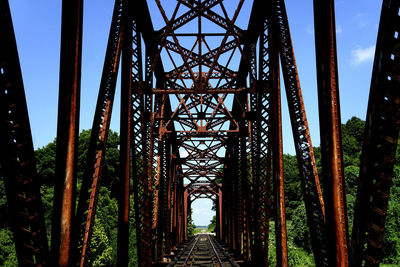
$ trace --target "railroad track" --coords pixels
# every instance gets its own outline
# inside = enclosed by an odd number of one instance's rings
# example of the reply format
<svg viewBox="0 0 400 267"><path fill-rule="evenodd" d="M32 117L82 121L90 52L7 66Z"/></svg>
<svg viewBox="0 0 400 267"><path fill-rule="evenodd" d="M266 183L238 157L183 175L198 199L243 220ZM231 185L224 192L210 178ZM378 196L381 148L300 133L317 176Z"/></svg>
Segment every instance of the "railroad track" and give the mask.
<svg viewBox="0 0 400 267"><path fill-rule="evenodd" d="M190 240L182 251L177 256L174 261L169 264L168 267L188 267L192 266L215 267L238 267L239 265L231 259L231 258L224 250L215 239L214 236L207 234L199 234L194 237Z"/></svg>

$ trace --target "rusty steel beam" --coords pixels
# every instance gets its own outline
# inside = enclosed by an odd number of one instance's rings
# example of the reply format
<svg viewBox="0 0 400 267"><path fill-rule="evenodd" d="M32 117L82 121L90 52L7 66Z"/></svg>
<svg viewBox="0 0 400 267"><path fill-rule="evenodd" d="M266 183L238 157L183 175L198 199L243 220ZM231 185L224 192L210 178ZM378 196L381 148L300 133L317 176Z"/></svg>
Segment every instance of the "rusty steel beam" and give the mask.
<svg viewBox="0 0 400 267"><path fill-rule="evenodd" d="M40 192L40 187L37 176L33 144L24 89L16 42L9 5L7 0L0 0L0 35L3 39L0 43L0 145L0 166L1 178L4 182L8 208L7 214L9 225L14 234L15 248L19 266L44 266L48 264L48 245Z"/></svg>
<svg viewBox="0 0 400 267"><path fill-rule="evenodd" d="M75 1L63 1L62 10L61 50L60 63L59 97L58 108L57 134L56 157L54 217L52 228L52 264L56 264L60 266L67 266L72 262L70 258L72 250L71 236L72 232L72 221L74 216L75 206L76 175L77 171L76 167L78 146L79 129L80 94L81 72L82 36L83 4L83 0Z"/></svg>
<svg viewBox="0 0 400 267"><path fill-rule="evenodd" d="M163 121L160 121L158 127L157 137L158 147L158 156L157 177L159 186L158 203L158 213L156 219L158 221L157 226L156 246L157 256L156 261L161 262L165 253L164 248L165 243L164 240L164 235L167 229L166 218L168 216L167 212L168 200L168 187L168 179L167 158L169 155L169 149L165 133L163 126ZM166 113L165 104L163 104L159 113L161 117ZM164 95L162 100L161 98L160 101L166 100L168 98Z"/></svg>
<svg viewBox="0 0 400 267"><path fill-rule="evenodd" d="M306 205L307 220L310 232L314 254L315 262L317 266L327 266L326 236L325 221L325 209L316 166L307 119L306 117L302 95L292 43L284 0L273 0L273 17L279 41L279 48L283 74L291 121L294 140L301 179L303 192L303 197Z"/></svg>
<svg viewBox="0 0 400 267"><path fill-rule="evenodd" d="M321 148L323 179L325 191L327 240L328 259L330 266L349 266L348 252L348 236L347 213L345 188L343 158L341 128L340 103L338 83L336 45L336 34L334 4L334 0L327 1L314 1L314 10L316 55L318 86L320 131L321 141Z"/></svg>
<svg viewBox="0 0 400 267"><path fill-rule="evenodd" d="M246 66L245 61L247 61L247 71L249 75L250 86L255 85L256 90L249 95L249 110L253 115L253 119L249 122L252 180L252 223L251 232L255 233L252 237L251 248L251 263L259 266L268 266L268 250L269 228L269 221L271 210L271 191L270 187L271 177L271 114L270 105L271 97L267 87L270 79L268 69L272 67L270 62L265 60L269 57L269 49L268 36L270 29L268 29L267 12L265 12L265 8L260 1L255 1L253 6L248 28L251 38L245 48L247 58L242 60L239 72L241 66ZM260 42L259 75L260 82L256 82L257 76L256 40L260 35ZM246 77L242 74L242 79Z"/></svg>
<svg viewBox="0 0 400 267"><path fill-rule="evenodd" d="M182 218L187 218L187 194L185 197L185 192L182 179L178 179L178 183L177 188L178 188L177 197L177 229L178 243L181 243L186 240L187 236L187 232L184 232L186 228L186 222L187 221Z"/></svg>
<svg viewBox="0 0 400 267"><path fill-rule="evenodd" d="M178 167L176 162L177 154L179 153L177 150L176 154L173 155L172 160L173 164L171 179L171 195L170 199L171 211L170 236L171 246L171 250L176 249L177 242L176 225L176 208L177 204L176 197L176 189L178 172Z"/></svg>
<svg viewBox="0 0 400 267"><path fill-rule="evenodd" d="M172 218L171 208L172 186L172 180L174 164L173 161L173 157L177 153L175 152L172 144L174 140L171 140L170 137L166 139L166 152L165 156L166 156L165 160L166 172L166 185L165 183L166 192L164 200L165 202L164 206L165 212L164 222L165 224L165 255L171 255L172 243L172 238L171 234L172 234L171 228Z"/></svg>
<svg viewBox="0 0 400 267"><path fill-rule="evenodd" d="M175 132L175 128L173 124L166 126L164 121L159 127L165 129L162 131L169 130L174 132L165 136L166 140L165 153L165 185L166 194L164 199L164 203L165 237L165 255L171 255L171 251L173 246L172 228L173 218L172 202L173 198L173 181L175 173L176 163L175 159L179 158L179 153ZM170 100L167 96L164 103L164 112L166 116L171 116L172 113Z"/></svg>
<svg viewBox="0 0 400 267"><path fill-rule="evenodd" d="M190 211L191 207L191 203L190 199L188 195L188 191L184 189L183 188L183 193L182 195L183 201L181 201L181 210L183 207L183 213L181 217L181 222L183 227L181 229L181 234L180 232L181 237L180 242L182 242L188 239L187 229L188 225L188 219L190 215L191 217Z"/></svg>
<svg viewBox="0 0 400 267"><path fill-rule="evenodd" d="M130 234L129 223L130 197L130 186L132 155L131 143L132 137L132 98L133 82L137 74L138 70L133 67L138 64L138 52L133 50L137 47L136 30L134 38L133 33L134 29L133 26L134 22L130 18L130 14L132 7L130 2L126 3L127 15L124 21L123 29L130 29L124 31L121 65L121 84L120 129L120 176L119 187L118 210L118 235L117 266L128 266L129 260L129 238Z"/></svg>
<svg viewBox="0 0 400 267"><path fill-rule="evenodd" d="M243 51L250 51L250 46L255 43L263 30L263 25L265 18L267 12L265 12L265 5L264 1L260 0L255 0L253 4L249 20L247 31L247 37L246 41L244 45ZM249 72L249 68L251 68L250 63L246 57L246 55L242 55L239 66L237 74L237 81L243 81L248 76Z"/></svg>
<svg viewBox="0 0 400 267"><path fill-rule="evenodd" d="M151 134L150 123L149 121L151 109L151 98L147 95L137 94L134 90L132 105L133 109L132 116L132 125L134 133L132 136L133 163L135 204L136 215L136 227L138 247L138 259L140 266L150 266L152 261L152 225L153 221L152 216L153 207L152 202L152 175L150 158L152 146L150 138Z"/></svg>
<svg viewBox="0 0 400 267"><path fill-rule="evenodd" d="M271 110L272 146L272 150L273 158L272 156L273 172L274 193L275 215L275 228L276 252L277 266L288 266L287 236L286 229L285 197L283 165L283 154L282 131L281 104L279 82L279 76L275 76L278 80L273 87L271 94Z"/></svg>
<svg viewBox="0 0 400 267"><path fill-rule="evenodd" d="M124 0L116 0L114 8L108 43L100 86L93 122L86 161L84 174L81 187L79 200L75 218L73 233L73 242L76 252L72 253L81 266L86 264L88 255L95 216L99 191L101 182L102 172L105 156L108 136L114 98L116 82L122 45L122 20L124 9ZM79 247L78 243L82 245L82 250L78 251Z"/></svg>
<svg viewBox="0 0 400 267"><path fill-rule="evenodd" d="M220 188L219 190L217 204L217 216L218 234L219 232L218 238L221 242L223 238L222 234L224 232L222 231L223 225L223 221L222 208L223 198L222 191Z"/></svg>
<svg viewBox="0 0 400 267"><path fill-rule="evenodd" d="M152 81L152 75L150 67L150 61L147 49L146 50L145 75L145 82L137 81L138 86L134 87L132 105L133 110L132 115L132 125L134 134L132 136L133 164L135 205L136 215L136 228L138 252L138 260L139 266L150 266L153 260L155 231L154 226L155 207L153 195L154 193L153 188L155 180L153 176L152 168L154 163L153 159L155 125L153 121L153 96L147 93L143 94L143 90L138 89L141 87L150 85ZM137 16L133 15L136 21Z"/></svg>
<svg viewBox="0 0 400 267"><path fill-rule="evenodd" d="M279 62L279 55L277 33L276 29L271 30L274 26L269 16L264 22L264 30L260 37L260 55L264 61L259 64L264 73L260 74L260 78L264 83L270 81L270 102L271 138L272 160L275 213L275 229L276 251L277 266L288 266L288 258L287 237L286 222L284 181L283 164L283 153L282 128L280 79Z"/></svg>
<svg viewBox="0 0 400 267"><path fill-rule="evenodd" d="M233 93L237 93L250 90L247 88L231 88L223 89L225 88L217 89L209 89L202 91L201 91L194 89L176 89L172 88L166 89L161 89L155 88L151 91L155 94L169 94L167 95L174 94L189 94L187 95L194 94L206 93L209 94L220 94Z"/></svg>
<svg viewBox="0 0 400 267"><path fill-rule="evenodd" d="M260 266L268 266L268 236L269 232L270 198L271 152L270 142L269 101L269 94L267 91L269 80L269 73L264 70L264 68L269 68L268 62L264 62L263 58L260 54L260 62L259 75L265 79L262 85L256 82L257 77L256 46L257 39L263 31L264 21L268 12L265 12L265 4L261 1L254 1L247 31L247 38L244 43L243 53L240 63L237 78L237 86L243 86L247 77L249 77L250 85L250 95L249 110L255 118L248 117L250 133L249 138L250 151L243 153L251 153L251 162L250 166L252 174L251 182L248 186L252 188L251 194L251 198L244 198L247 202L245 209L250 220L245 227L250 227L249 232L254 234L248 236L249 240L244 240L246 246L249 241L251 252L251 262ZM248 259L249 251L244 251L244 258ZM268 57L268 52L266 49L263 56ZM245 101L241 106L246 106ZM261 38L260 44L263 42Z"/></svg>
<svg viewBox="0 0 400 267"><path fill-rule="evenodd" d="M232 132L228 134L228 139L226 143L225 159L224 164L224 169L222 181L222 214L221 223L220 227L222 228L221 235L225 237L224 243L229 244L231 248L235 253L237 257L242 257L242 236L244 228L245 213L244 198L246 197L241 190L244 183L245 172L247 166L243 162L243 158L246 159L246 147L242 148L241 141L243 139L245 143L246 133L238 135ZM232 113L237 117L242 115L238 103L234 99L234 103ZM232 121L230 124L230 129L236 127Z"/></svg>
<svg viewBox="0 0 400 267"><path fill-rule="evenodd" d="M358 267L364 262L365 266L379 266L383 255L382 246L392 178L400 127L400 97L398 92L399 84L399 52L400 43L398 35L400 30L399 10L400 6L400 1L388 1L383 2L375 55L366 121L361 161L358 189L354 213L354 220L352 236L352 265Z"/></svg>
<svg viewBox="0 0 400 267"><path fill-rule="evenodd" d="M158 194L157 186L158 181L157 177L153 177L153 166L156 162L154 161L158 147L154 136L157 131L158 127L154 120L154 116L160 107L159 101L156 101L153 107L152 93L149 88L153 88L153 73L157 79L156 84L162 87L165 81L165 73L161 59L158 54L158 42L154 37L156 36L146 1L142 0L136 2L133 11L133 17L135 20L138 33L140 32L146 47L145 75L145 82L140 81L134 84L134 88L132 105L133 109L133 121L132 123L134 131L132 144L133 148L134 187L136 218L136 228L138 244L139 266L150 266L153 259L154 247L156 236L157 225L158 199L153 199L153 194ZM161 95L155 98L160 99Z"/></svg>
<svg viewBox="0 0 400 267"><path fill-rule="evenodd" d="M172 209L173 207L172 224L172 230L173 242L173 246L175 249L178 243L179 243L178 236L177 232L178 232L177 212L177 206L178 202L177 197L177 186L178 182L177 180L179 176L179 169L177 166L174 172L173 190Z"/></svg>
<svg viewBox="0 0 400 267"><path fill-rule="evenodd" d="M136 20L137 27L141 34L146 47L146 56L150 59L151 63L147 65L147 68L151 68L151 72L149 74L154 72L158 82L162 84L165 82L165 73L161 57L157 57L158 50L157 46L158 42L154 37L156 36L156 32L154 30L148 6L145 0L139 0L135 2L135 7L133 10L133 15Z"/></svg>
<svg viewBox="0 0 400 267"><path fill-rule="evenodd" d="M227 193L227 187L225 186L228 182L228 167L226 163L224 166L223 172L222 183L222 189L221 189L223 197L222 199L221 212L222 216L221 221L222 228L221 235L221 241L226 244L227 242ZM228 163L229 158L228 156L228 152L231 148L229 142L226 149L226 158Z"/></svg>
<svg viewBox="0 0 400 267"><path fill-rule="evenodd" d="M225 236L226 234L226 239L225 243L229 245L230 249L234 251L236 248L236 242L235 228L238 222L236 221L237 211L234 193L234 182L231 180L235 179L235 176L239 176L239 168L240 158L238 157L239 153L238 149L240 149L238 145L238 139L236 140L232 140L232 146L229 148L231 149L228 153L229 163L226 165L225 181L223 181L223 188L225 188L224 196L225 202L226 219L225 224L226 229Z"/></svg>
<svg viewBox="0 0 400 267"><path fill-rule="evenodd" d="M248 168L248 153L247 149L249 141L246 132L241 135L239 143L240 148L239 162L240 170L238 177L239 183L237 188L238 192L232 192L238 197L238 205L237 209L239 220L238 219L237 231L239 232L238 249L244 260L249 260L249 218L248 214L250 213L249 198L248 194L249 192L248 183L249 185Z"/></svg>
<svg viewBox="0 0 400 267"><path fill-rule="evenodd" d="M253 211L254 213L253 218L254 244L251 252L252 256L252 262L258 266L268 266L268 247L269 225L269 219L271 211L271 191L270 187L271 179L271 138L270 93L265 92L266 88L261 88L262 91L254 96L255 103L252 103L252 109L256 114L256 121L251 123L252 163L251 161L252 168L253 190L252 199Z"/></svg>

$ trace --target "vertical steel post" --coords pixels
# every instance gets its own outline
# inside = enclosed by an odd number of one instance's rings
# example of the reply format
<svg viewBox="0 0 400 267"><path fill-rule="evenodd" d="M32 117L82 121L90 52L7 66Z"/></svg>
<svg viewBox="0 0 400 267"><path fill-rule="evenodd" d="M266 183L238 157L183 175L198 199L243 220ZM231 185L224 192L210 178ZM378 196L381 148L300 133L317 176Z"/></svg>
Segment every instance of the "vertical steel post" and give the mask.
<svg viewBox="0 0 400 267"><path fill-rule="evenodd" d="M136 45L135 53L137 61L133 66L139 66L138 78L134 85L132 105L132 114L133 118L132 123L133 132L132 137L133 153L133 163L135 207L136 230L139 266L143 267L152 265L152 246L153 242L152 238L154 233L152 229L153 223L153 174L152 170L153 162L153 150L154 138L152 113L153 107L153 99L151 94L147 90L152 84L152 73L150 69L151 62L146 54L145 73L145 83L142 82L141 61L141 41L136 21L137 17L136 14L133 26L136 33L134 44Z"/></svg>
<svg viewBox="0 0 400 267"><path fill-rule="evenodd" d="M235 204L230 207L233 208L234 206L234 213L232 213L234 226L233 233L233 237L236 253L239 257L242 252L242 238L244 219L244 208L243 204L244 200L243 189L242 185L244 180L247 179L247 168L246 145L246 140L245 133L237 140L238 144L234 146L239 150L235 151L234 155L232 155L235 160L231 167L234 171L234 175L231 176L232 182L233 183L232 190L233 203Z"/></svg>
<svg viewBox="0 0 400 267"><path fill-rule="evenodd" d="M70 263L72 219L74 215L75 207L76 173L76 167L78 146L79 130L80 91L81 75L82 28L83 10L83 0L77 0L73 1L63 1L62 8L62 25L60 67L57 135L56 158L56 172L54 214L52 232L52 257L54 257L53 265L68 266Z"/></svg>
<svg viewBox="0 0 400 267"><path fill-rule="evenodd" d="M355 206L352 239L352 266L359 267L365 260L365 266L379 266L383 254L382 247L390 190L392 183L393 171L400 127L400 117L399 76L399 51L400 43L399 34L400 24L399 15L400 1L383 0L383 2L372 76L361 160L358 190Z"/></svg>
<svg viewBox="0 0 400 267"><path fill-rule="evenodd" d="M167 190L166 195L166 204L165 211L166 209L165 220L165 254L170 256L172 247L172 214L173 216L171 204L172 194L172 189L174 168L174 164L173 157L176 153L171 151L171 148L173 140L170 140L171 137L167 139L167 140L166 165L167 176L166 187Z"/></svg>
<svg viewBox="0 0 400 267"><path fill-rule="evenodd" d="M28 113L18 53L9 5L7 0L0 0L0 35L3 39L0 43L0 165L0 179L4 179L5 192L7 197L7 219L10 227L14 234L15 248L19 266L42 265L48 265L48 244L41 200L39 183L36 170L35 158Z"/></svg>
<svg viewBox="0 0 400 267"><path fill-rule="evenodd" d="M73 250L74 261L80 262L81 265L86 265L95 218L98 196L101 182L103 164L105 159L106 148L112 112L117 77L122 44L122 19L124 10L124 0L116 0L115 2L105 58L98 97L92 126L91 133L82 182L77 210L75 215L72 236ZM82 247L81 252L77 251Z"/></svg>
<svg viewBox="0 0 400 267"><path fill-rule="evenodd" d="M187 208L185 209L186 206L184 204L184 192L182 187L178 183L177 198L177 229L178 243L182 243L184 240L184 238L182 236L184 225L182 218L182 216L184 217L187 212Z"/></svg>
<svg viewBox="0 0 400 267"><path fill-rule="evenodd" d="M228 196L227 189L229 181L228 163L230 159L229 154L230 153L226 153L226 164L224 164L224 171L223 169L224 174L222 180L222 194L223 194L221 210L222 208L222 225L223 225L221 234L222 236L221 242L222 240L226 245L227 243L227 227L228 229L227 215L228 205L227 200ZM228 152L231 148L232 144L233 143L228 141L227 150Z"/></svg>
<svg viewBox="0 0 400 267"><path fill-rule="evenodd" d="M327 266L327 260L326 241L325 212L324 203L321 190L313 151L309 129L304 106L294 53L284 0L273 0L273 21L275 30L279 40L279 48L283 74L291 121L294 140L301 179L304 199L306 205L307 221L310 231L316 266Z"/></svg>
<svg viewBox="0 0 400 267"><path fill-rule="evenodd" d="M167 152L168 148L167 141L164 128L163 127L163 121L161 120L160 122L156 122L158 125L158 141L158 156L157 177L159 186L158 195L154 195L157 199L158 205L154 205L158 210L158 214L156 214L157 225L156 248L157 252L156 256L158 261L162 261L164 253L164 234L166 231L166 220L167 214L166 212L168 203L167 202L167 195L168 191L167 188L168 184L167 177L168 177L167 170L167 156L169 155ZM159 113L158 115L162 118L165 114L165 101L166 95L162 95L160 100L162 102Z"/></svg>
<svg viewBox="0 0 400 267"><path fill-rule="evenodd" d="M246 172L244 176L244 178L242 182L243 198L243 213L244 211L243 218L243 235L242 233L243 241L243 259L244 261L248 261L250 256L250 215L251 205L250 203L251 199L250 195L249 176L247 172ZM247 162L247 155L246 157L246 164ZM249 142L246 142L246 147L248 143Z"/></svg>
<svg viewBox="0 0 400 267"><path fill-rule="evenodd" d="M323 173L323 179L325 191L327 239L328 261L330 266L349 266L348 253L348 235L346 203L343 159L342 148L340 104L338 83L336 45L336 34L334 4L334 0L327 0L325 1L314 1L314 9L316 56L318 85L319 107L320 134L321 138L321 150Z"/></svg>
<svg viewBox="0 0 400 267"><path fill-rule="evenodd" d="M240 200L238 210L241 214L240 215L240 225L237 226L237 230L240 234L237 246L237 250L240 251L244 259L248 259L249 250L248 233L249 224L248 215L249 211L248 192L248 182L249 178L248 171L248 155L247 150L248 138L247 138L248 127L244 130L247 130L240 138L240 168L239 185L238 189L241 192L234 192L238 197L240 194Z"/></svg>
<svg viewBox="0 0 400 267"><path fill-rule="evenodd" d="M227 197L229 205L228 214L228 240L230 247L232 251L235 251L236 247L236 231L237 227L236 223L237 223L236 219L237 213L237 207L235 202L235 198L234 183L232 180L232 176L229 176L231 180L229 184ZM239 172L238 167L231 172L234 175L238 176Z"/></svg>
<svg viewBox="0 0 400 267"><path fill-rule="evenodd" d="M270 185L271 181L272 133L271 122L272 124L271 93L267 84L274 85L270 80L271 72L277 66L278 62L274 61L274 54L276 57L276 51L271 50L270 37L271 32L270 19L270 13L267 11L260 27L260 39L259 43L260 47L259 60L259 80L256 84L255 93L250 95L250 104L255 120L251 122L251 131L252 149L256 155L252 156L253 180L253 205L254 219L253 217L254 244L251 253L251 261L259 266L268 266L269 221L271 212L271 192ZM256 58L255 47L250 55ZM253 6L253 8L263 8L259 6Z"/></svg>
<svg viewBox="0 0 400 267"><path fill-rule="evenodd" d="M181 242L188 239L187 231L188 223L188 217L190 214L189 208L190 209L191 209L191 205L187 189L185 189L183 193L183 206L182 204L183 212L183 219L182 217L183 223L183 229L182 233L183 239L182 237Z"/></svg>
<svg viewBox="0 0 400 267"><path fill-rule="evenodd" d="M218 228L219 236L219 240L222 241L223 239L222 233L224 232L222 231L223 225L223 219L222 206L223 200L222 191L220 188L218 191L218 204L217 202L218 210L218 214L217 219L218 217L218 222L219 230Z"/></svg>
<svg viewBox="0 0 400 267"><path fill-rule="evenodd" d="M274 187L275 220L276 255L277 266L288 266L287 236L286 229L285 197L284 183L283 162L282 124L281 109L280 81L279 76L279 55L277 47L277 42L274 32L269 32L269 54L271 86L270 95L271 93L271 112L270 117L271 115L272 158L273 179Z"/></svg>
<svg viewBox="0 0 400 267"><path fill-rule="evenodd" d="M176 164L174 169L173 184L172 203L172 230L173 244L173 248L176 248L176 246L178 242L178 237L177 230L178 226L177 221L177 179L179 176L178 174L179 170Z"/></svg>
<svg viewBox="0 0 400 267"><path fill-rule="evenodd" d="M130 198L131 157L132 149L131 145L132 115L132 99L133 71L132 67L133 61L133 53L132 44L133 40L132 31L132 21L130 17L131 4L128 2L126 7L127 9L127 16L124 27L127 29L124 33L121 70L121 90L120 123L120 177L119 186L118 211L118 235L117 266L128 266L129 260L128 254L129 246L129 220Z"/></svg>

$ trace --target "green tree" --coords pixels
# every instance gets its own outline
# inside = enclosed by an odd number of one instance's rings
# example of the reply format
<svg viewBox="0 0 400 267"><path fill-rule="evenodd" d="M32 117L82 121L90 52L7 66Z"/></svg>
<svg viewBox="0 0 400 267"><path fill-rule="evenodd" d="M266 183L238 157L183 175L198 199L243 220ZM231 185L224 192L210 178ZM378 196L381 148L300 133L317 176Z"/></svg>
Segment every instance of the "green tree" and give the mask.
<svg viewBox="0 0 400 267"><path fill-rule="evenodd" d="M90 256L89 261L92 266L116 265L117 229L118 208L117 205L118 189L119 171L119 138L118 133L110 130L108 139L100 191L99 192L98 205L96 211L96 217L90 250ZM39 179L41 184L41 192L46 224L49 235L51 232L52 209L54 197L55 162L56 152L56 139L54 141L43 147L36 150L35 154ZM80 134L79 139L77 167L77 188L80 189L81 179L83 178L91 131L89 130L83 130ZM135 227L132 225L131 234L135 240ZM138 253L131 253L132 258ZM0 200L0 209L1 207L1 198ZM132 262L136 261L135 257Z"/></svg>
<svg viewBox="0 0 400 267"><path fill-rule="evenodd" d="M290 220L296 209L302 202L302 194L300 174L299 173L297 159L294 155L284 154L283 157L284 168L285 190L285 197L286 207L287 219Z"/></svg>
<svg viewBox="0 0 400 267"><path fill-rule="evenodd" d="M98 221L94 224L93 231L90 249L90 255L87 263L91 266L110 266L112 259L112 252L113 248L110 245L108 236L105 231L103 225Z"/></svg>
<svg viewBox="0 0 400 267"><path fill-rule="evenodd" d="M194 235L195 230L196 226L195 226L191 217L192 216L188 216L187 229L187 233L188 237L190 237Z"/></svg>
<svg viewBox="0 0 400 267"><path fill-rule="evenodd" d="M210 224L208 226L208 232L215 233L216 231L216 215L214 215L210 222Z"/></svg>
<svg viewBox="0 0 400 267"><path fill-rule="evenodd" d="M363 138L364 132L365 122L356 117L352 117L351 119L346 122L346 124L342 125L342 140L343 144L344 164L346 166L352 165L355 166L359 166L360 162L359 158L361 153Z"/></svg>
<svg viewBox="0 0 400 267"><path fill-rule="evenodd" d="M0 230L0 266L16 266L18 265L16 255L14 244L14 240L12 232L8 229L7 228L3 228L1 229Z"/></svg>
<svg viewBox="0 0 400 267"><path fill-rule="evenodd" d="M396 165L394 169L394 173L393 177L390 197L389 199L387 216L385 228L383 249L384 257L383 262L386 263L400 265L400 226L399 222L400 214L400 202L399 204L400 196L400 166Z"/></svg>
<svg viewBox="0 0 400 267"><path fill-rule="evenodd" d="M41 185L54 186L55 176L56 149L56 139L54 141L41 148L38 148L35 152L36 164L39 180Z"/></svg>

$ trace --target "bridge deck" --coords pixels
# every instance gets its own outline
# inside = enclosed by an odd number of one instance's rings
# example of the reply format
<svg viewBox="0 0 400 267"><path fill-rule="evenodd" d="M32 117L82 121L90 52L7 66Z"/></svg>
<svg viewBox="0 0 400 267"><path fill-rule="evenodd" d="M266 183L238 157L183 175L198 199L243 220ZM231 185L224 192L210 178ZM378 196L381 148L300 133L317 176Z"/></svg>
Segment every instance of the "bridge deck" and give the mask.
<svg viewBox="0 0 400 267"><path fill-rule="evenodd" d="M207 234L199 234L192 238L186 245L177 255L173 262L172 262L167 266L200 266L207 267L211 266L224 267L240 267L228 254L217 241L213 235Z"/></svg>

